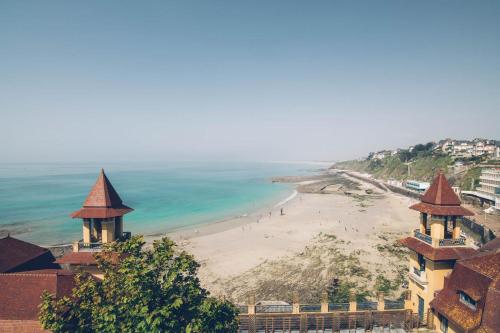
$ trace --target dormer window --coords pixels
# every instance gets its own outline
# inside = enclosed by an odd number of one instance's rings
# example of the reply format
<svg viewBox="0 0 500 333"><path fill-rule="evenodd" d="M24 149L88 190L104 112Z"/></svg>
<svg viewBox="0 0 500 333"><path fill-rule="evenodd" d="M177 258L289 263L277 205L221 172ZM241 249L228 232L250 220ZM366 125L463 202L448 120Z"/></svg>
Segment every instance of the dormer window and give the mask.
<svg viewBox="0 0 500 333"><path fill-rule="evenodd" d="M463 291L459 291L459 296L460 302L461 302L470 308L475 311L477 308L477 302L464 292Z"/></svg>

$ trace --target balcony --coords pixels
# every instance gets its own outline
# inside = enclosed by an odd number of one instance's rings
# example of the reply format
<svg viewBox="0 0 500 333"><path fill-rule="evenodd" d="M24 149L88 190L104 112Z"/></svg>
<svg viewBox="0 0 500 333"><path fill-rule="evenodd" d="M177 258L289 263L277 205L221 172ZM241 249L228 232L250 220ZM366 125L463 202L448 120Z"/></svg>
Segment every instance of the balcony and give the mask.
<svg viewBox="0 0 500 333"><path fill-rule="evenodd" d="M427 243L430 245L432 245L432 237L428 235L422 233L417 229L415 230L414 231L414 237Z"/></svg>
<svg viewBox="0 0 500 333"><path fill-rule="evenodd" d="M467 245L466 238L462 237L456 238L455 239L451 238L439 239L433 238L430 236L422 233L417 229L418 230L414 230L414 237L434 247L446 247L461 246L465 246Z"/></svg>
<svg viewBox="0 0 500 333"><path fill-rule="evenodd" d="M94 242L86 242L81 241L77 242L74 242L73 247L73 251L76 252L98 252L102 250L102 245L104 244L100 241ZM131 238L131 232L123 232L121 237L118 238L117 241L125 241Z"/></svg>
<svg viewBox="0 0 500 333"><path fill-rule="evenodd" d="M75 242L74 247L74 251L76 252L98 252L102 250L102 242L93 242L89 243L81 242Z"/></svg>
<svg viewBox="0 0 500 333"><path fill-rule="evenodd" d="M428 284L428 282L426 276L426 272L414 267L412 267L411 271L410 269L409 275L410 279L411 279L422 286L424 286Z"/></svg>

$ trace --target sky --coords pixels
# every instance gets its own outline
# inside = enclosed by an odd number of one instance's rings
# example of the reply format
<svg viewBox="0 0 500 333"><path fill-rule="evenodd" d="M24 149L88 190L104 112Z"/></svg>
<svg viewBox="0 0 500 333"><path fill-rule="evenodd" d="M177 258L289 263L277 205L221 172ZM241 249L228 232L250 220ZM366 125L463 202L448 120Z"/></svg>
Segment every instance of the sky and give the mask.
<svg viewBox="0 0 500 333"><path fill-rule="evenodd" d="M104 161L218 159L249 160L339 160L361 157L374 150L402 147L443 138L500 138L500 1L233 1L2 1L0 5L0 162Z"/></svg>

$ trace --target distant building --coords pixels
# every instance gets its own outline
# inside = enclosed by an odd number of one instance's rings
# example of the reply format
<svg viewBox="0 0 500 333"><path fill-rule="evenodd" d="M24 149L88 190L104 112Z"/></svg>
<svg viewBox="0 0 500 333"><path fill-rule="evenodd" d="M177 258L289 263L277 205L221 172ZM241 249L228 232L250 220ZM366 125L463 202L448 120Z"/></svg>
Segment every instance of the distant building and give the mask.
<svg viewBox="0 0 500 333"><path fill-rule="evenodd" d="M414 180L407 180L405 183L405 187L411 190L416 191L422 193L426 191L429 187L431 185L427 182L422 182Z"/></svg>
<svg viewBox="0 0 500 333"><path fill-rule="evenodd" d="M379 151L374 153L373 152L372 159L376 160L380 160L392 155L392 152L388 150L381 150L383 151Z"/></svg>
<svg viewBox="0 0 500 333"><path fill-rule="evenodd" d="M483 169L480 178L480 187L476 191L485 198L490 200L495 205L493 205L496 209L500 210L500 168L489 168L487 169Z"/></svg>

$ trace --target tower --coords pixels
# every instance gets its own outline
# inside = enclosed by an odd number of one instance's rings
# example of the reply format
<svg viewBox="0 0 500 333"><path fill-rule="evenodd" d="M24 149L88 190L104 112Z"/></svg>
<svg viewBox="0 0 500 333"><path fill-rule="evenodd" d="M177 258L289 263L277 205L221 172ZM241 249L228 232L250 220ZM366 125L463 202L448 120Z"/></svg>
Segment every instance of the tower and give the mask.
<svg viewBox="0 0 500 333"><path fill-rule="evenodd" d="M461 206L461 201L449 184L443 173L439 172L431 185L421 198L421 202L411 206L410 209L420 212L420 219L419 228L413 231L413 235L399 241L410 249L409 270L409 290L411 294L412 311L418 314L421 322L426 321L430 302L434 297L434 293L443 288L445 276L451 272L456 261L471 255L475 251L461 234L460 222L463 217L475 214Z"/></svg>
<svg viewBox="0 0 500 333"><path fill-rule="evenodd" d="M83 238L81 242L75 242L73 248L73 252L100 250L102 244L110 243L116 240L123 240L130 237L130 232L123 232L123 216L134 210L123 204L120 197L105 174L102 168L95 184L91 190L83 204L82 208L72 213L71 218L83 219Z"/></svg>

